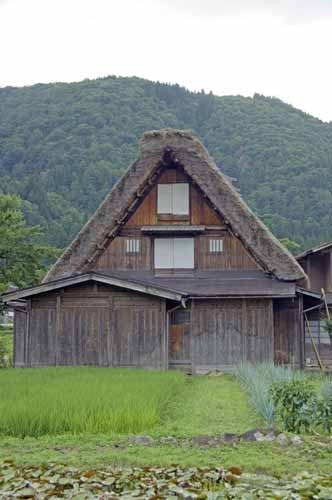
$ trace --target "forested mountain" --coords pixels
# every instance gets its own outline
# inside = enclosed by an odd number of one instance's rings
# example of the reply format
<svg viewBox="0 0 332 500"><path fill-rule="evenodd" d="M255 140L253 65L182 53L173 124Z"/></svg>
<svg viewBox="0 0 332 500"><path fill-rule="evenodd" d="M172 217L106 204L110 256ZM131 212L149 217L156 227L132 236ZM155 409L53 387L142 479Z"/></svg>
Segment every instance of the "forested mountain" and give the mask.
<svg viewBox="0 0 332 500"><path fill-rule="evenodd" d="M220 97L202 92L192 93L177 85L160 84L137 78L106 77L102 79L71 83L40 84L23 88L0 88L0 193L15 193L23 198L25 214L29 223L43 226L47 235L47 243L60 247L65 247L137 154L137 141L144 131L166 127L191 129L204 143L224 173L236 179L235 184L251 207L258 213L279 238L288 237L298 242L303 248L332 238L332 124L324 123L276 99L255 95L253 99L238 96Z"/></svg>

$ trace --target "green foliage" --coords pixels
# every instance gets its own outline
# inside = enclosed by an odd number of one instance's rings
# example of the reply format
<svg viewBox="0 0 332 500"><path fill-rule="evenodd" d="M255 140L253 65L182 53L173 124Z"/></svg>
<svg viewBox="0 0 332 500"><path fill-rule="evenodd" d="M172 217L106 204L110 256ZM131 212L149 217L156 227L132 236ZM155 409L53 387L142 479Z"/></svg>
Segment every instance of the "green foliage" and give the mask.
<svg viewBox="0 0 332 500"><path fill-rule="evenodd" d="M49 243L61 248L70 241L126 168L136 157L138 139L144 131L166 127L190 129L199 136L214 157L218 166L228 175L236 179L236 185L246 200L279 238L291 238L303 248L332 238L332 228L330 222L332 215L332 125L324 123L273 98L267 98L256 94L252 99L236 96L219 97L211 94L189 92L178 85L167 85L136 78L111 77L68 84L57 83L20 88L0 88L0 192L19 195L24 201L23 208L29 224L41 226Z"/></svg>
<svg viewBox="0 0 332 500"><path fill-rule="evenodd" d="M268 426L272 427L275 422L275 407L274 402L271 396L271 386L277 382L283 383L286 381L291 381L295 378L301 380L302 376L300 372L296 373L288 368L277 366L272 363L266 362L255 365L248 363L243 363L238 366L236 374L242 387L248 392L251 402L257 412L265 421Z"/></svg>
<svg viewBox="0 0 332 500"><path fill-rule="evenodd" d="M331 341L332 338L332 320L330 319L325 319L325 327L327 331Z"/></svg>
<svg viewBox="0 0 332 500"><path fill-rule="evenodd" d="M293 380L286 382L288 381L275 382L271 387L271 394L276 410L278 416L287 431L294 432L308 431L312 423L312 417L313 403L315 396L315 388L306 380Z"/></svg>
<svg viewBox="0 0 332 500"><path fill-rule="evenodd" d="M13 342L13 328L7 327L0 324L0 368L9 368L12 364Z"/></svg>
<svg viewBox="0 0 332 500"><path fill-rule="evenodd" d="M332 478L331 473L310 474L303 472L292 478L283 477L277 478L272 475L244 473L238 466L232 466L227 469L223 466L207 467L194 467L187 468L177 465L169 467L152 466L138 467L114 467L104 463L95 469L90 467L84 469L66 465L45 462L39 465L19 465L11 460L0 462L0 495L4 498L16 498L23 499L42 498L84 499L161 500L191 499L212 500L327 500L332 499Z"/></svg>
<svg viewBox="0 0 332 500"><path fill-rule="evenodd" d="M5 195L0 195L0 293L6 291L7 287L11 284L21 287L33 284L39 280L45 271L45 260L48 258L53 258L57 255L57 251L53 248L40 244L42 234L39 227L27 227L21 208L21 200L15 196Z"/></svg>
<svg viewBox="0 0 332 500"><path fill-rule="evenodd" d="M116 433L135 433L147 431L154 428L159 422L169 403L176 395L185 381L184 375L177 372L168 373L102 368L50 368L19 371L20 370L0 370L0 434L18 437L52 435L67 433L77 434Z"/></svg>

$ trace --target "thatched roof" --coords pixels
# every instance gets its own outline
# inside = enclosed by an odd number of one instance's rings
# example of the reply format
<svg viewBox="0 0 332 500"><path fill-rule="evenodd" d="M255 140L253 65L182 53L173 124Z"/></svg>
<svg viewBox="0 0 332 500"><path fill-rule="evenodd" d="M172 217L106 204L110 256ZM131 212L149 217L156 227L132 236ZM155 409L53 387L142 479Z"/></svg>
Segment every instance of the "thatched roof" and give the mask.
<svg viewBox="0 0 332 500"><path fill-rule="evenodd" d="M142 197L156 179L164 165L179 165L192 179L209 199L213 206L222 216L224 221L242 242L264 270L282 280L294 281L306 278L303 270L294 258L271 233L249 208L225 176L221 173L204 147L190 132L171 129L164 129L145 133L140 142L139 158L133 163L113 188L90 219L48 273L43 281L48 281L86 271L109 242L116 234L141 201Z"/></svg>

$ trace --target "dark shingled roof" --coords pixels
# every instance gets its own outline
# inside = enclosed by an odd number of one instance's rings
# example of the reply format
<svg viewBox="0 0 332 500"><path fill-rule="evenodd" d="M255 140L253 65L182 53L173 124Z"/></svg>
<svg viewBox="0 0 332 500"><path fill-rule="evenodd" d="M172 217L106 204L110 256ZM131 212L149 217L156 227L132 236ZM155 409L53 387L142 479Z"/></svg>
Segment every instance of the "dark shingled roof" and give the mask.
<svg viewBox="0 0 332 500"><path fill-rule="evenodd" d="M294 283L280 281L270 277L261 271L197 271L193 272L192 276L170 276L155 276L152 271L121 271L99 270L94 274L100 274L144 285L150 285L182 294L186 296L195 297L251 297L294 297L296 293L296 287Z"/></svg>
<svg viewBox="0 0 332 500"><path fill-rule="evenodd" d="M221 173L204 147L190 132L170 129L163 129L145 133L140 143L139 157L116 184L97 210L48 273L43 281L48 281L86 271L104 249L106 239L115 237L119 227L128 217L128 210L133 211L149 181L154 182L156 173L164 166L171 163L180 165L187 175L193 179L233 231L241 240L262 268L282 281L296 281L306 278L304 271L291 254L271 233L263 223L259 220L245 203L226 177Z"/></svg>

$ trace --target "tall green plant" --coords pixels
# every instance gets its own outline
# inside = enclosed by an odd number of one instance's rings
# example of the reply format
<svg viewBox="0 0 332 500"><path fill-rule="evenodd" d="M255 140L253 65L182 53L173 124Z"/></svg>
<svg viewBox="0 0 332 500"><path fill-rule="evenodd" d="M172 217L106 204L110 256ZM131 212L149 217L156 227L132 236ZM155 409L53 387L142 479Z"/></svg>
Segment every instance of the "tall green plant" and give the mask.
<svg viewBox="0 0 332 500"><path fill-rule="evenodd" d="M289 381L295 379L293 378L300 379L304 376L299 372L295 372L288 368L276 366L271 362L266 362L255 365L246 362L239 365L237 369L237 376L241 385L249 395L251 403L254 407L259 415L265 420L266 424L270 427L274 425L276 417L275 412L275 406L270 391L272 384L278 381Z"/></svg>

